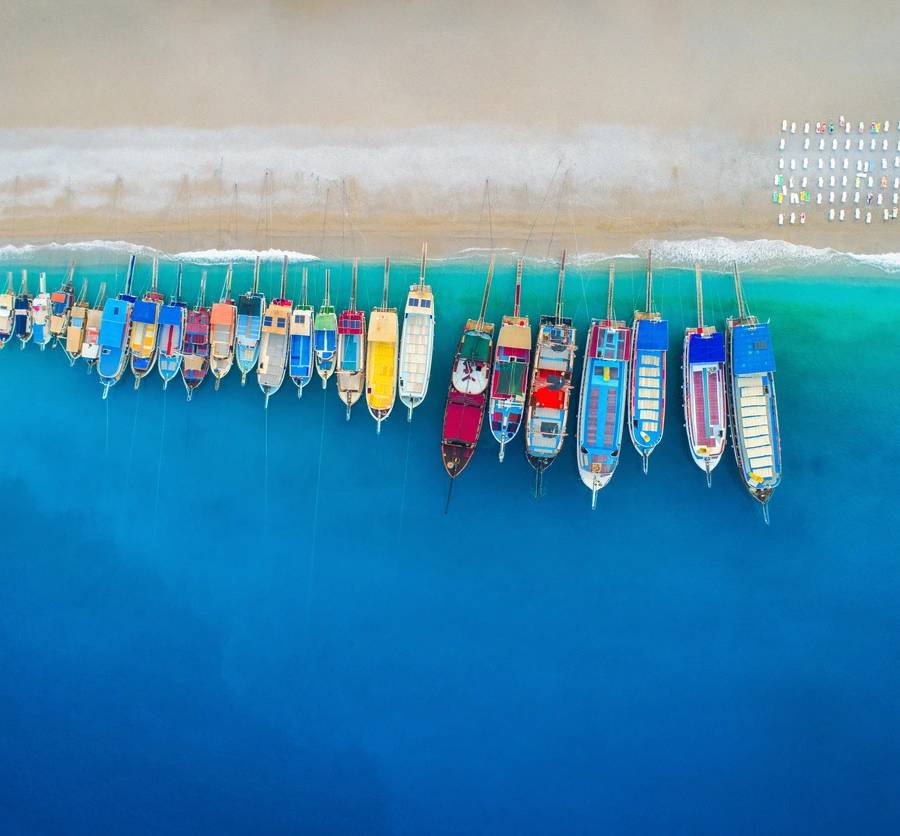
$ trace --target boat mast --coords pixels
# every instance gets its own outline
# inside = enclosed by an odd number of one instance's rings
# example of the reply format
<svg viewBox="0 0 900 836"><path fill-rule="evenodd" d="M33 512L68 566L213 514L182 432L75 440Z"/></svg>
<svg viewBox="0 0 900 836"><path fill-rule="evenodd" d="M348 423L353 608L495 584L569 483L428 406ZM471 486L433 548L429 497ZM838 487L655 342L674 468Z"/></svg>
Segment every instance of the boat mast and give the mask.
<svg viewBox="0 0 900 836"><path fill-rule="evenodd" d="M196 307L198 310L203 308L205 299L207 276L207 271L203 270L201 276L197 306Z"/></svg>
<svg viewBox="0 0 900 836"><path fill-rule="evenodd" d="M107 283L105 282L101 282L96 300L94 306L95 310L101 308L103 304L105 299Z"/></svg>
<svg viewBox="0 0 900 836"><path fill-rule="evenodd" d="M279 299L286 299L287 286L288 264L288 257L286 253L283 258L281 277L281 285Z"/></svg>
<svg viewBox="0 0 900 836"><path fill-rule="evenodd" d="M13 295L14 291L13 283L14 285L13 272L11 271L7 271L7 292Z"/></svg>
<svg viewBox="0 0 900 836"><path fill-rule="evenodd" d="M151 292L157 292L158 288L158 258L154 256L152 263L151 286Z"/></svg>
<svg viewBox="0 0 900 836"><path fill-rule="evenodd" d="M385 257L383 293L382 306L383 309L387 309L388 305L389 284L390 264L390 257Z"/></svg>
<svg viewBox="0 0 900 836"><path fill-rule="evenodd" d="M357 289L358 273L358 258L354 257L352 271L351 285L350 310L356 310Z"/></svg>
<svg viewBox="0 0 900 836"><path fill-rule="evenodd" d="M179 263L178 268L178 273L175 292L175 301L179 303L182 299L183 281L183 263Z"/></svg>
<svg viewBox="0 0 900 836"><path fill-rule="evenodd" d="M561 259L558 283L556 305L556 315L557 325L561 321L563 308L563 293L565 276L566 256L565 248L562 252Z"/></svg>
<svg viewBox="0 0 900 836"><path fill-rule="evenodd" d="M46 294L46 272L39 272L39 294Z"/></svg>
<svg viewBox="0 0 900 836"><path fill-rule="evenodd" d="M126 277L123 295L131 295L136 262L136 255L132 254L130 258L128 270Z"/></svg>
<svg viewBox="0 0 900 836"><path fill-rule="evenodd" d="M701 269L699 263L695 263L696 294L697 298L698 324L698 330L702 331L704 326L703 321L703 299L702 282Z"/></svg>
<svg viewBox="0 0 900 836"><path fill-rule="evenodd" d="M653 309L652 304L652 251L648 251L647 271L646 284L646 303L645 310L647 313L651 313Z"/></svg>
<svg viewBox="0 0 900 836"><path fill-rule="evenodd" d="M422 249L419 284L420 288L424 288L426 268L427 252L428 245L427 242L423 242Z"/></svg>
<svg viewBox="0 0 900 836"><path fill-rule="evenodd" d="M260 272L260 265L261 261L259 255L257 255L255 261L253 281L251 292L251 294L257 294L258 292Z"/></svg>
<svg viewBox="0 0 900 836"><path fill-rule="evenodd" d="M325 289L324 296L323 307L326 307L330 305L330 269L326 268L325 273Z"/></svg>
<svg viewBox="0 0 900 836"><path fill-rule="evenodd" d="M27 269L22 269L21 273L22 279L21 286L20 295L28 295L27 276Z"/></svg>
<svg viewBox="0 0 900 836"><path fill-rule="evenodd" d="M233 264L229 263L226 274L226 276L221 299L222 302L227 302L230 297L233 275Z"/></svg>
<svg viewBox="0 0 900 836"><path fill-rule="evenodd" d="M308 303L308 268L304 266L302 269L302 305L307 307Z"/></svg>
<svg viewBox="0 0 900 836"><path fill-rule="evenodd" d="M611 323L614 318L614 292L615 270L614 262L610 264L609 272L608 293L607 322Z"/></svg>
<svg viewBox="0 0 900 836"><path fill-rule="evenodd" d="M483 325L485 319L490 290L494 271L495 258L493 254L490 259L480 312L478 322L479 326Z"/></svg>
<svg viewBox="0 0 900 836"><path fill-rule="evenodd" d="M744 319L746 315L746 308L742 290L741 281L736 262L733 262L733 269L734 283L738 304L738 319Z"/></svg>
<svg viewBox="0 0 900 836"><path fill-rule="evenodd" d="M71 292L73 286L73 282L75 267L75 259L70 260L64 287L68 287Z"/></svg>
<svg viewBox="0 0 900 836"><path fill-rule="evenodd" d="M87 292L88 288L88 281L87 277L83 278L81 288L76 304L83 305L86 299Z"/></svg>
<svg viewBox="0 0 900 836"><path fill-rule="evenodd" d="M517 262L516 282L513 317L519 317L522 279L523 265L523 259L519 258Z"/></svg>

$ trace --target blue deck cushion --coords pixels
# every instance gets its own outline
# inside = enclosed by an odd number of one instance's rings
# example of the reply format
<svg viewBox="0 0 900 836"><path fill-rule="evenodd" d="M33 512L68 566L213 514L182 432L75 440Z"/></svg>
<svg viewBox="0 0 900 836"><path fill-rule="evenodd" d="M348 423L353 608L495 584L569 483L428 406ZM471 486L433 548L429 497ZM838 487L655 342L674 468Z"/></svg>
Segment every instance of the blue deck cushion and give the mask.
<svg viewBox="0 0 900 836"><path fill-rule="evenodd" d="M689 339L688 358L688 363L721 363L725 361L724 338L722 334L718 332L705 337L699 334L692 334Z"/></svg>
<svg viewBox="0 0 900 836"><path fill-rule="evenodd" d="M139 301L134 304L132 319L137 322L146 323L154 323L156 319L157 306L156 303L145 301Z"/></svg>
<svg viewBox="0 0 900 836"><path fill-rule="evenodd" d="M642 350L654 350L663 351L668 349L668 324L666 320L657 321L647 320L639 320L637 331L637 349Z"/></svg>
<svg viewBox="0 0 900 836"><path fill-rule="evenodd" d="M753 326L743 325L734 328L732 338L732 364L735 374L746 374L772 372L776 370L768 323L762 323Z"/></svg>

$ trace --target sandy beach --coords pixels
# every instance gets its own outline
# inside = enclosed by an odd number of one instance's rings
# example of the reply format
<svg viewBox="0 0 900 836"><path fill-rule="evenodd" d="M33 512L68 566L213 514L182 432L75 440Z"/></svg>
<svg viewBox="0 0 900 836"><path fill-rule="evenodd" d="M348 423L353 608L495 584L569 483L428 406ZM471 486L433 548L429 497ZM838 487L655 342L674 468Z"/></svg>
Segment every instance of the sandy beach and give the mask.
<svg viewBox="0 0 900 836"><path fill-rule="evenodd" d="M10 35L11 54L0 69L4 116L0 139L0 241L12 244L121 239L170 251L276 246L322 255L414 256L424 238L437 256L489 245L544 255L563 245L582 252L629 252L642 241L724 237L736 240L770 239L861 254L900 251L900 223L827 224L820 206L803 227L778 227L770 196L782 118L814 122L819 118L900 119L900 96L891 54L900 16L894 3L878 1L862 9L764 3L752 5L696 3L524 4L514 12L465 3L450 10L440 4L264 3L249 9L235 3L191 3L179 11L156 1L126 11L110 1L81 9L15 0L0 11L0 23ZM847 50L865 30L866 61L849 62Z"/></svg>

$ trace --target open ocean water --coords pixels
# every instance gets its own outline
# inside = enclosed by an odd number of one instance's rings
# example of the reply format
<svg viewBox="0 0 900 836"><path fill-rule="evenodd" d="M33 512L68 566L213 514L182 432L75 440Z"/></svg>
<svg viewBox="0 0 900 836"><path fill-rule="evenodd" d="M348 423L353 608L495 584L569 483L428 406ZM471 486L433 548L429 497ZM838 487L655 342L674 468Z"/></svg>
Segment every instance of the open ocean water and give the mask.
<svg viewBox="0 0 900 836"><path fill-rule="evenodd" d="M0 353L0 384L6 440L0 488L6 523L0 570L0 831L4 834L214 834L895 833L900 829L900 571L896 554L900 394L894 378L900 347L898 278L870 268L861 276L746 272L743 282L751 311L773 323L784 462L784 480L771 502L771 527L740 484L730 448L714 475L712 490L689 457L682 424L680 358L683 327L695 323L693 271L656 270L656 299L670 323L668 427L646 477L625 433L622 462L594 512L575 468L574 427L536 502L520 434L501 465L489 428L443 514L448 485L439 456L440 423L452 353L465 318L477 315L486 264L465 260L432 263L428 276L437 296L436 346L429 397L408 424L400 402L379 437L362 402L347 423L332 380L324 394L316 377L299 401L289 380L266 411L254 376L243 389L235 370L215 393L210 376L189 405L179 378L163 393L156 371L134 392L129 372L103 402L97 376L68 365L62 351L10 345ZM568 270L565 311L576 318L581 355L587 318L605 311L606 267L598 265ZM528 263L522 305L533 320L552 311L557 266ZM643 265L628 260L617 265L616 313L627 319L643 299ZM730 275L705 272L706 319L720 326L735 307ZM512 307L514 263L499 262L488 312L495 323ZM381 264L361 264L360 300L368 309L381 298ZM77 268L92 279L120 288L127 260ZM401 309L418 265L394 264L390 300ZM351 268L332 263L334 303L346 305ZM310 263L312 302L320 303L324 265ZM210 266L208 299L218 297L225 265ZM235 266L235 291L249 285L252 264ZM187 297L193 302L201 267L186 267ZM263 270L267 296L277 289L279 264ZM65 272L62 258L47 267L52 290ZM176 266L163 263L161 289L171 289ZM144 258L135 285L143 291L151 268ZM291 292L296 296L301 268L291 264ZM30 288L36 292L39 264L30 262Z"/></svg>

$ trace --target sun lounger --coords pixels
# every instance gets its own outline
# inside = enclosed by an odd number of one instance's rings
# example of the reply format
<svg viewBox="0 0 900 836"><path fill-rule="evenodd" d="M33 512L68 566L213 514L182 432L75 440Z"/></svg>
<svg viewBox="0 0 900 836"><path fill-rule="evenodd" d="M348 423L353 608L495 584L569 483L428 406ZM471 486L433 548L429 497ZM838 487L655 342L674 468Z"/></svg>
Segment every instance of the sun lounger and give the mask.
<svg viewBox="0 0 900 836"><path fill-rule="evenodd" d="M839 221L843 221L845 218L845 211L846 210L842 209L839 212Z"/></svg>
<svg viewBox="0 0 900 836"><path fill-rule="evenodd" d="M784 169L784 159L783 157L779 159L779 169L782 170Z"/></svg>
<svg viewBox="0 0 900 836"><path fill-rule="evenodd" d="M858 143L858 150L863 152L864 148L864 140L860 139Z"/></svg>
<svg viewBox="0 0 900 836"><path fill-rule="evenodd" d="M793 158L791 158L790 163L790 169L792 170L796 170L796 160Z"/></svg>
<svg viewBox="0 0 900 836"><path fill-rule="evenodd" d="M884 139L882 143L882 150L887 151L889 146L888 140Z"/></svg>
<svg viewBox="0 0 900 836"><path fill-rule="evenodd" d="M858 125L858 132L862 134L865 130L865 123L863 122L859 122Z"/></svg>
<svg viewBox="0 0 900 836"><path fill-rule="evenodd" d="M780 140L779 145L779 150L784 150L785 148L786 143L784 138L783 136Z"/></svg>
<svg viewBox="0 0 900 836"><path fill-rule="evenodd" d="M835 217L835 209L831 208L828 213L828 219L829 221L833 221Z"/></svg>
<svg viewBox="0 0 900 836"><path fill-rule="evenodd" d="M848 194L845 190L844 192L843 190L841 200L842 203L846 203Z"/></svg>
<svg viewBox="0 0 900 836"><path fill-rule="evenodd" d="M802 167L804 170L808 168L808 158L804 157L802 163Z"/></svg>
<svg viewBox="0 0 900 836"><path fill-rule="evenodd" d="M849 168L849 159L845 157L843 160L843 169L846 170Z"/></svg>
<svg viewBox="0 0 900 836"><path fill-rule="evenodd" d="M851 141L849 138L845 140L845 144L844 147L845 151L849 151L851 147Z"/></svg>
<svg viewBox="0 0 900 836"><path fill-rule="evenodd" d="M795 224L796 216L795 212L791 212L790 215L789 220L790 224Z"/></svg>
<svg viewBox="0 0 900 836"><path fill-rule="evenodd" d="M801 211L799 219L800 223L801 224L805 224L806 220L806 214L802 212Z"/></svg>
<svg viewBox="0 0 900 836"><path fill-rule="evenodd" d="M870 224L871 222L871 218L872 216L870 211L867 211L866 214L865 218L865 222L866 224Z"/></svg>
<svg viewBox="0 0 900 836"><path fill-rule="evenodd" d="M806 122L804 126L804 134L808 134L810 129L810 123Z"/></svg>
<svg viewBox="0 0 900 836"><path fill-rule="evenodd" d="M796 122L791 122L790 130L791 134L795 134L796 132Z"/></svg>
<svg viewBox="0 0 900 836"><path fill-rule="evenodd" d="M822 195L820 191L817 195L816 201L817 205L821 205L822 203Z"/></svg>
<svg viewBox="0 0 900 836"><path fill-rule="evenodd" d="M859 220L861 216L861 210L857 207L854 211L854 218L855 220Z"/></svg>
<svg viewBox="0 0 900 836"><path fill-rule="evenodd" d="M883 219L887 222L890 218L890 210L886 209L885 208L883 214Z"/></svg>
<svg viewBox="0 0 900 836"><path fill-rule="evenodd" d="M788 122L786 119L782 120L782 132L786 132L788 128Z"/></svg>
<svg viewBox="0 0 900 836"><path fill-rule="evenodd" d="M835 201L835 194L832 190L829 194L829 203L834 203Z"/></svg>
<svg viewBox="0 0 900 836"><path fill-rule="evenodd" d="M783 227L784 221L784 214L779 213L778 218L778 224Z"/></svg>

